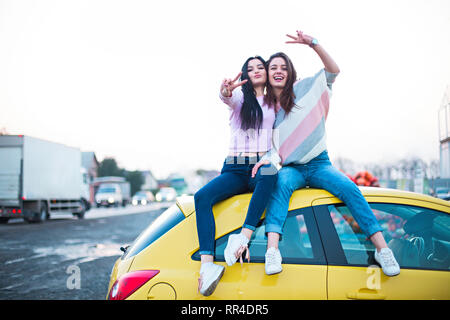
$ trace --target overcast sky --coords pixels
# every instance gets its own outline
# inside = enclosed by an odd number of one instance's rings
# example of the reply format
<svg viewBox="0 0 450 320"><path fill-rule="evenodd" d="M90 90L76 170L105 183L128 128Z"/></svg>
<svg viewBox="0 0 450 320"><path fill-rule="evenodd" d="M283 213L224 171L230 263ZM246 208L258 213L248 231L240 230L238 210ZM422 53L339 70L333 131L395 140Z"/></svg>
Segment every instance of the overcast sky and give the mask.
<svg viewBox="0 0 450 320"><path fill-rule="evenodd" d="M344 157L359 163L393 161L406 157L418 156L427 161L439 158L438 111L446 88L450 83L450 0L306 1L129 1L67 0L42 1L0 0L0 130L3 126L10 134L23 134L62 143L96 153L98 159L113 157L128 170L152 170L159 179L174 171L199 168L220 170L228 149L229 129L229 116L227 108L218 98L218 89L222 78L236 76L247 57L258 54L267 59L273 52L282 51L291 56L300 77L311 76L322 67L321 60L308 46L285 44L287 33L294 34L297 29L317 38L338 64L342 72L335 81L327 125L327 142L330 158Z"/></svg>

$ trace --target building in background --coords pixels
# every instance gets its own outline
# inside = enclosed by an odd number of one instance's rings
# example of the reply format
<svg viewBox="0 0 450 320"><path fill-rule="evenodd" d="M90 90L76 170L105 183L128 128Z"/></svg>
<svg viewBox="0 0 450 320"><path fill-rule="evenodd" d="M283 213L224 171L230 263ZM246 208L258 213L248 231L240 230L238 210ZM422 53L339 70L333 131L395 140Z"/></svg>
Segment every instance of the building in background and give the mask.
<svg viewBox="0 0 450 320"><path fill-rule="evenodd" d="M450 87L448 85L438 112L439 126L440 155L440 178L450 178Z"/></svg>
<svg viewBox="0 0 450 320"><path fill-rule="evenodd" d="M145 171L142 171L143 179L144 177L144 182L142 186L141 185L141 190L150 191L154 192L158 187L158 182L156 178L154 177L153 173L149 170Z"/></svg>
<svg viewBox="0 0 450 320"><path fill-rule="evenodd" d="M82 155L82 167L84 167L86 171L88 180L87 183L89 183L89 187L90 197L89 201L92 203L94 202L95 191L94 181L97 177L98 175L98 171L99 163L96 157L94 152L82 152L81 157Z"/></svg>

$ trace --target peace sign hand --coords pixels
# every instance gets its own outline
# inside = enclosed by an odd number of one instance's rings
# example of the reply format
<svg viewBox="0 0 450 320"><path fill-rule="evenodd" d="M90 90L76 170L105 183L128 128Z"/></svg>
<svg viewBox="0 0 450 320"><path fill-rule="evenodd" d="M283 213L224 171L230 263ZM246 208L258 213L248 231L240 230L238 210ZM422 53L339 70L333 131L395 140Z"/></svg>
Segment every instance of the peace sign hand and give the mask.
<svg viewBox="0 0 450 320"><path fill-rule="evenodd" d="M242 72L239 72L239 73L233 80L229 79L224 79L221 85L220 91L224 97L229 97L232 95L232 91L236 88L245 84L248 80L246 79L237 83L235 83L239 78L242 74Z"/></svg>
<svg viewBox="0 0 450 320"><path fill-rule="evenodd" d="M286 41L287 44L292 43L296 43L310 45L313 39L314 38L310 36L305 34L304 35L302 31L297 30L297 36L293 36L288 34L286 36L294 40L295 41Z"/></svg>

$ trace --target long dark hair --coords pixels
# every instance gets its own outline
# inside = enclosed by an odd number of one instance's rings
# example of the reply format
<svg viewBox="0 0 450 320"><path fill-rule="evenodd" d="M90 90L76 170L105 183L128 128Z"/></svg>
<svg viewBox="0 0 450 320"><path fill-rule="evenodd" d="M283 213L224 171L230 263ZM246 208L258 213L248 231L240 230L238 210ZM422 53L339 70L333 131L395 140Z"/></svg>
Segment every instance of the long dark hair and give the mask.
<svg viewBox="0 0 450 320"><path fill-rule="evenodd" d="M284 87L280 96L280 105L284 110L287 115L295 105L295 95L293 89L293 85L296 81L297 75L296 71L292 62L287 55L282 52L279 52L272 55L267 62L266 69L269 70L270 63L274 58L281 57L285 62L287 67L288 75L285 87ZM276 106L277 100L272 87L268 79L266 86L266 91L265 100L266 104Z"/></svg>
<svg viewBox="0 0 450 320"><path fill-rule="evenodd" d="M248 64L250 60L256 59L260 60L263 64L266 70L265 71L267 74L266 64L265 60L259 56L255 56L247 59L242 68L241 82L246 79L249 81L242 85L243 98L244 96L243 104L240 113L241 129L245 131L249 129L260 129L263 121L263 114L262 109L256 97L254 88L252 83L248 75Z"/></svg>

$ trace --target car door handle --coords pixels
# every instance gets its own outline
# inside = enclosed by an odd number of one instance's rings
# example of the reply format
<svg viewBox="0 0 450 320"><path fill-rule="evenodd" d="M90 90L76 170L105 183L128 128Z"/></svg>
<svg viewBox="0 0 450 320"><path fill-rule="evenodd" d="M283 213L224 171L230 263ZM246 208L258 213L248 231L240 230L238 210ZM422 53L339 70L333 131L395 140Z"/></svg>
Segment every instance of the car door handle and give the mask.
<svg viewBox="0 0 450 320"><path fill-rule="evenodd" d="M378 293L357 292L349 292L351 293L347 293L346 295L348 299L367 300L382 300L386 299L386 296L382 294Z"/></svg>

